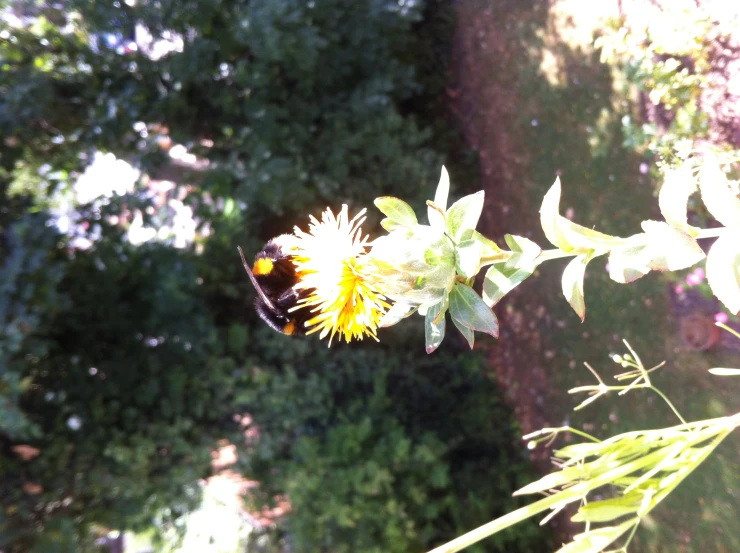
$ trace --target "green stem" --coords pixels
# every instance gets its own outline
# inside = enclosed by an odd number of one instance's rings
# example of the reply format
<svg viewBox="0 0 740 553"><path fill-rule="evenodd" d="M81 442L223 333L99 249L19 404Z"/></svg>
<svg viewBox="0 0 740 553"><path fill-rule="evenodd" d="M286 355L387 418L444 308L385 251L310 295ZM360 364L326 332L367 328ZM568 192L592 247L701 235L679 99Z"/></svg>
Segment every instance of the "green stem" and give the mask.
<svg viewBox="0 0 740 553"><path fill-rule="evenodd" d="M638 518L629 535L622 547L622 550L626 553L629 545L634 537L636 531L639 526L641 519L642 518Z"/></svg>
<svg viewBox="0 0 740 553"><path fill-rule="evenodd" d="M555 506L563 502L563 498L559 494L555 494L546 497L536 502L524 507L520 508L497 519L481 526L443 545L428 552L429 553L454 553L460 551L473 544L502 530L529 518L537 514Z"/></svg>
<svg viewBox="0 0 740 553"><path fill-rule="evenodd" d="M676 408L668 398L665 394L658 389L651 385L649 387L657 393L668 405L674 413L679 419L683 424L687 424L686 420L683 418Z"/></svg>

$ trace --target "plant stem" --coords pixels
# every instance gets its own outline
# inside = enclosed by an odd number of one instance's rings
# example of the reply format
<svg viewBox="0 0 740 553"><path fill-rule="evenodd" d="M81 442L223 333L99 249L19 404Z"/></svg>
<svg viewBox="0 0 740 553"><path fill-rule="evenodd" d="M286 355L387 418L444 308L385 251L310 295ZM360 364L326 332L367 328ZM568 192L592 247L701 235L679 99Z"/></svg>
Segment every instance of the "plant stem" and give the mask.
<svg viewBox="0 0 740 553"><path fill-rule="evenodd" d="M518 509L499 518L481 526L443 545L428 552L429 553L455 553L481 540L550 508L564 501L557 493L529 505Z"/></svg>
<svg viewBox="0 0 740 553"><path fill-rule="evenodd" d="M655 387L651 385L649 387L657 393L668 405L674 413L679 419L683 424L687 424L686 421L677 410L675 407L665 394Z"/></svg>

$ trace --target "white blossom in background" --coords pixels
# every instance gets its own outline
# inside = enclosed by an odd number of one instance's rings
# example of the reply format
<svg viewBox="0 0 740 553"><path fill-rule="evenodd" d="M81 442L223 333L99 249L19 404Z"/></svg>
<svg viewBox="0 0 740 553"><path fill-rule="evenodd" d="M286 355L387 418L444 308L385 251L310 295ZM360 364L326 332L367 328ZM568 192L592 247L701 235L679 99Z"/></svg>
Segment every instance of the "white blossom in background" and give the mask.
<svg viewBox="0 0 740 553"><path fill-rule="evenodd" d="M78 431L81 427L82 425L82 421L80 417L76 415L72 415L67 419L67 423L66 423L68 427L69 428L74 431Z"/></svg>
<svg viewBox="0 0 740 553"><path fill-rule="evenodd" d="M136 183L142 173L123 160L118 159L111 153L96 152L92 163L78 180L73 187L76 202L81 204L90 202L101 197L108 198L114 195L122 195L133 192Z"/></svg>

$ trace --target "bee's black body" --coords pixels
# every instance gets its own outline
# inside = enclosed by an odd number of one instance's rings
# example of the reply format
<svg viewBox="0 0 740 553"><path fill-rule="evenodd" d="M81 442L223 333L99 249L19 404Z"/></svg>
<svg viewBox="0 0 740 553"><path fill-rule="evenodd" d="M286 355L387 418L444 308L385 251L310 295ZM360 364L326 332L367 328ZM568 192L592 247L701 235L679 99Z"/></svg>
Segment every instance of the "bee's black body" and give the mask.
<svg viewBox="0 0 740 553"><path fill-rule="evenodd" d="M307 291L295 291L294 286L300 281L291 256L285 253L280 243L282 237L278 237L267 242L264 247L255 257L254 268L250 270L240 249L244 266L258 293L254 303L255 309L262 320L275 330L282 333L292 335L305 335L305 322L312 317L310 309L305 308L289 311L297 305L298 300L306 295Z"/></svg>

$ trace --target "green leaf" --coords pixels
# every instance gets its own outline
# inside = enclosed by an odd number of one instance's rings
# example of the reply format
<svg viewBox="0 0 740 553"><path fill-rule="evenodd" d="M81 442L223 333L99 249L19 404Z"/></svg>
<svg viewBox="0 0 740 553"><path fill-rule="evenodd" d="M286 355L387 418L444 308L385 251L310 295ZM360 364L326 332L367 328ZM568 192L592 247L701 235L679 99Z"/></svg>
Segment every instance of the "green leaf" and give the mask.
<svg viewBox="0 0 740 553"><path fill-rule="evenodd" d="M726 176L715 159L706 161L700 171L699 185L703 202L715 219L727 227L740 227L740 200L731 186Z"/></svg>
<svg viewBox="0 0 740 553"><path fill-rule="evenodd" d="M574 537L573 541L560 548L556 553L598 553L602 551L634 526L639 523L639 519L635 518L624 522L617 526L612 526L600 528L579 534Z"/></svg>
<svg viewBox="0 0 740 553"><path fill-rule="evenodd" d="M589 253L576 256L566 267L562 276L562 287L563 293L566 299L583 322L585 317L585 302L583 290L583 285L586 267L588 263L592 258L595 252L593 250Z"/></svg>
<svg viewBox="0 0 740 553"><path fill-rule="evenodd" d="M714 294L727 308L733 314L737 315L740 311L740 229L725 229L725 231L712 246L707 257L706 266L707 280Z"/></svg>
<svg viewBox="0 0 740 553"><path fill-rule="evenodd" d="M689 267L704 259L705 255L695 238L686 233L663 222L647 220L640 223L647 236L647 248L643 251L647 259L647 265L650 269L664 271L675 271Z"/></svg>
<svg viewBox="0 0 740 553"><path fill-rule="evenodd" d="M448 199L450 184L449 174L444 166L442 168L440 180L436 189L433 203L445 212ZM440 229L444 229L446 224L444 215L432 207L428 207L428 217L430 226Z"/></svg>
<svg viewBox="0 0 740 553"><path fill-rule="evenodd" d="M554 183L545 195L540 210L540 215L541 225L545 235L552 245L566 252L573 249L562 234L558 221L560 217L559 212L559 203L561 195L561 184L558 176Z"/></svg>
<svg viewBox="0 0 740 553"><path fill-rule="evenodd" d="M642 277L650 271L645 254L646 247L644 234L631 236L628 240L628 244L625 246L612 250L609 256L609 275L611 279L619 283L630 283ZM629 240L633 242L631 246Z"/></svg>
<svg viewBox="0 0 740 553"><path fill-rule="evenodd" d="M481 214L484 202L484 191L479 191L477 193L463 197L452 205L448 211L446 224L448 233L454 242L458 242L465 231L475 229Z"/></svg>
<svg viewBox="0 0 740 553"><path fill-rule="evenodd" d="M474 343L474 331L471 329L465 326L460 323L453 317L452 319L453 323L467 341L471 349L473 349Z"/></svg>
<svg viewBox="0 0 740 553"><path fill-rule="evenodd" d="M392 326L396 324L401 320L411 315L416 309L415 307L401 302L396 302L385 314L378 324L379 327L383 328Z"/></svg>
<svg viewBox="0 0 740 553"><path fill-rule="evenodd" d="M455 251L456 257L456 269L458 273L466 278L472 278L477 274L479 267L482 249L481 243L474 240L467 240L459 243Z"/></svg>
<svg viewBox="0 0 740 553"><path fill-rule="evenodd" d="M689 197L697 188L690 167L685 166L678 169L673 169L666 172L663 185L660 190L659 197L659 207L664 218L669 225L695 237L699 229L689 225L687 219L687 205Z"/></svg>
<svg viewBox="0 0 740 553"><path fill-rule="evenodd" d="M572 248L593 249L600 253L604 253L612 249L619 244L625 242L623 238L613 236L591 229L579 225L561 216L558 220L560 231L565 238L567 242Z"/></svg>
<svg viewBox="0 0 740 553"><path fill-rule="evenodd" d="M417 224L417 219L412 208L404 201L394 197L386 196L375 199L374 203L377 208L392 221L402 226L413 226Z"/></svg>
<svg viewBox="0 0 740 553"><path fill-rule="evenodd" d="M443 340L445 334L444 301L428 308L425 318L426 353L429 354L436 350Z"/></svg>
<svg viewBox="0 0 740 553"><path fill-rule="evenodd" d="M462 325L468 328L489 334L494 337L498 337L499 329L498 322L493 312L473 289L459 282L455 284L450 295L450 300L449 308L452 318Z"/></svg>
<svg viewBox="0 0 740 553"><path fill-rule="evenodd" d="M481 264L486 265L498 262L503 261L507 258L508 252L504 252L495 242L489 239L475 230L464 231L461 237L461 243L469 240L473 240L479 243L481 247Z"/></svg>
<svg viewBox="0 0 740 553"><path fill-rule="evenodd" d="M640 508L644 497L643 493L639 492L634 492L629 494L605 500L590 502L580 507L578 512L570 519L575 522L608 522L617 518L630 514L636 514Z"/></svg>
<svg viewBox="0 0 740 553"><path fill-rule="evenodd" d="M525 269L515 268L507 268L502 264L491 266L487 272L483 284L483 300L490 308L495 305L509 292L530 276L534 272Z"/></svg>
<svg viewBox="0 0 740 553"><path fill-rule="evenodd" d="M506 262L506 268L519 268L533 273L538 264L536 259L542 251L540 247L532 241L523 237L508 234L504 236L506 244L510 247L513 254Z"/></svg>
<svg viewBox="0 0 740 553"><path fill-rule="evenodd" d="M712 374L722 376L740 376L740 369L732 368L713 368L708 370Z"/></svg>
<svg viewBox="0 0 740 553"><path fill-rule="evenodd" d="M390 233L399 228L401 228L404 226L388 218L384 218L380 224L386 231Z"/></svg>
<svg viewBox="0 0 740 553"><path fill-rule="evenodd" d="M561 194L561 183L558 177L543 199L540 211L541 226L548 240L555 246L565 252L569 252L576 248L594 249L603 253L611 249L623 239L605 234L576 224L559 214L559 205Z"/></svg>

